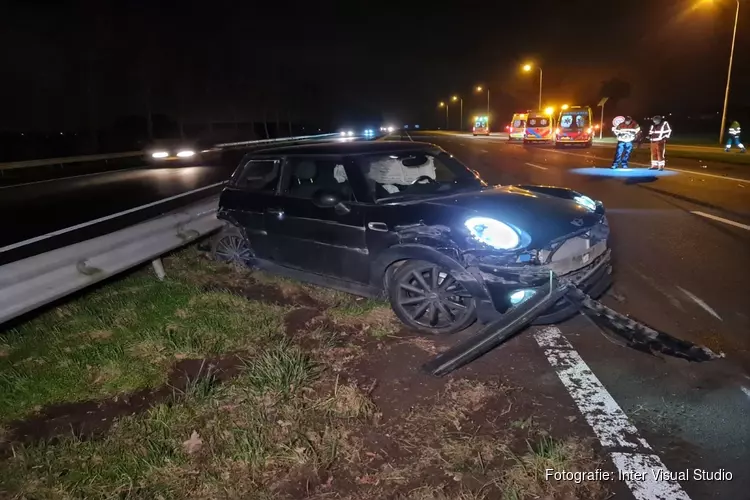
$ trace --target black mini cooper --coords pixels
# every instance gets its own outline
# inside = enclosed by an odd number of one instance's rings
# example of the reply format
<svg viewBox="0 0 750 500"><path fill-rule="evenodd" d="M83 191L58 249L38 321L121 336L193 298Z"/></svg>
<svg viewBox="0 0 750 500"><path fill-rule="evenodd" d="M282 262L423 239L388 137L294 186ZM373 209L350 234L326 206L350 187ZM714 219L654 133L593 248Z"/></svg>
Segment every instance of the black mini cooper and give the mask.
<svg viewBox="0 0 750 500"><path fill-rule="evenodd" d="M602 204L567 188L543 186L490 186L474 171L437 146L418 142L340 142L279 147L246 154L220 196L219 217L229 223L212 244L216 259L241 262L274 273L368 297L387 297L397 317L410 328L424 333L445 334L463 330L477 320L488 323L534 295L553 278L575 280L580 289L596 299L611 283L610 253L607 243L609 228ZM564 298L536 319L537 324L560 322L573 314L576 308Z"/></svg>

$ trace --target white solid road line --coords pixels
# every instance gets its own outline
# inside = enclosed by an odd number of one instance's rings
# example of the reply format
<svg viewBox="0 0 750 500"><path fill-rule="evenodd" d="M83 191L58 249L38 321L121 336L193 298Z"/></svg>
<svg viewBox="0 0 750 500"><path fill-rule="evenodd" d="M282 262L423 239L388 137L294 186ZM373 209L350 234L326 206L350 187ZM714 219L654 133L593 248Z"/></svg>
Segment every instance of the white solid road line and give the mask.
<svg viewBox="0 0 750 500"><path fill-rule="evenodd" d="M538 165L530 163L525 163L525 165L530 166L534 168L540 169L543 170L547 170L547 167L545 167Z"/></svg>
<svg viewBox="0 0 750 500"><path fill-rule="evenodd" d="M544 351L545 355L576 404L579 410L593 430L604 449L608 451L619 474L625 481L636 500L691 500L678 482L669 479L672 474L631 422L617 403L557 327L549 326L537 330L534 335L538 344ZM621 451L626 448L633 451Z"/></svg>
<svg viewBox="0 0 750 500"><path fill-rule="evenodd" d="M721 222L730 225L750 231L750 225L743 224L738 222L727 219L699 211L692 211L689 213L703 217Z"/></svg>
<svg viewBox="0 0 750 500"><path fill-rule="evenodd" d="M730 181L741 183L750 183L750 179L745 179L725 176L701 172L670 167L669 166L665 169L688 174L707 177ZM544 149L544 150L552 153L563 154L610 162L611 159L595 156L551 149ZM646 167L650 167L650 164L631 161L630 164Z"/></svg>
<svg viewBox="0 0 750 500"><path fill-rule="evenodd" d="M22 241L11 244L4 247L0 248L1 253L64 234L96 224L151 207L173 200L195 193L199 192L225 184L226 180L206 186L156 201L120 212L82 223Z"/></svg>

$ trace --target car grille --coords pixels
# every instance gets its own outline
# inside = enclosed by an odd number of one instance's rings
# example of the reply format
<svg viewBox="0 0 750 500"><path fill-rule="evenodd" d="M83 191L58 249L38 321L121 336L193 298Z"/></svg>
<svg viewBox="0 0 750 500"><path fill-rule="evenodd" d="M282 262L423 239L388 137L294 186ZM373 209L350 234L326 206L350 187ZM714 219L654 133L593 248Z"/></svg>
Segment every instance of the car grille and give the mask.
<svg viewBox="0 0 750 500"><path fill-rule="evenodd" d="M579 270L591 264L607 250L607 240L609 233L609 228L607 220L604 216L601 221L584 232L568 238L551 250L544 250L539 253L540 261L552 270L559 276L565 275Z"/></svg>

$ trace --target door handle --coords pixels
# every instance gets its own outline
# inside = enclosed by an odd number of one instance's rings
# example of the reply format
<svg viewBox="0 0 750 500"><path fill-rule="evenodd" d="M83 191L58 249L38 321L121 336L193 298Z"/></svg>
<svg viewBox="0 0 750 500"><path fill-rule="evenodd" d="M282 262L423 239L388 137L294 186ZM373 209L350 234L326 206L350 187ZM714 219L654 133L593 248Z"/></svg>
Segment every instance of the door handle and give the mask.
<svg viewBox="0 0 750 500"><path fill-rule="evenodd" d="M385 223L381 222L372 222L368 223L368 225L369 230L384 232L388 232L388 227Z"/></svg>

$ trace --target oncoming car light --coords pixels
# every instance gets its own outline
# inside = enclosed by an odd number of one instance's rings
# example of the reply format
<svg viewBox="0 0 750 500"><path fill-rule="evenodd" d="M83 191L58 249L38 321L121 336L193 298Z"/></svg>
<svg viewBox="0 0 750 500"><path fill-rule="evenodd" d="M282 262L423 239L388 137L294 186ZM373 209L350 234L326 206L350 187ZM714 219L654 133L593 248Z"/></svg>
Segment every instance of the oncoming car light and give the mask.
<svg viewBox="0 0 750 500"><path fill-rule="evenodd" d="M182 150L178 152L176 156L182 158L186 158L191 157L195 155L195 152L191 150Z"/></svg>
<svg viewBox="0 0 750 500"><path fill-rule="evenodd" d="M159 151L161 152L155 152L150 155L154 158L159 159L168 157L168 153L167 152L163 152Z"/></svg>
<svg viewBox="0 0 750 500"><path fill-rule="evenodd" d="M578 204L586 208L591 211L595 211L597 207L595 202L590 197L583 195L579 195L574 198L574 201Z"/></svg>
<svg viewBox="0 0 750 500"><path fill-rule="evenodd" d="M483 217L473 217L465 221L465 226L474 238L483 243L496 249L506 250L510 250L518 247L521 241L520 236L517 231L508 225L500 221L491 218Z"/></svg>

